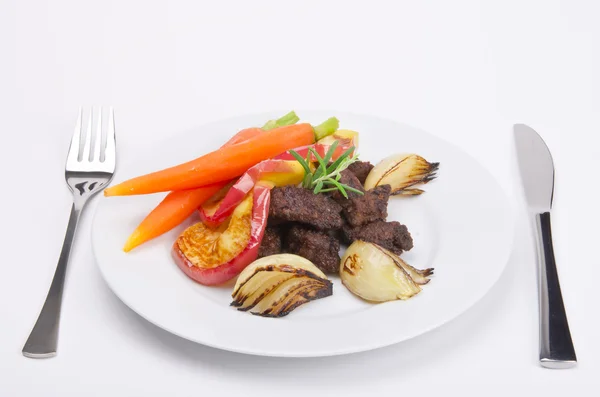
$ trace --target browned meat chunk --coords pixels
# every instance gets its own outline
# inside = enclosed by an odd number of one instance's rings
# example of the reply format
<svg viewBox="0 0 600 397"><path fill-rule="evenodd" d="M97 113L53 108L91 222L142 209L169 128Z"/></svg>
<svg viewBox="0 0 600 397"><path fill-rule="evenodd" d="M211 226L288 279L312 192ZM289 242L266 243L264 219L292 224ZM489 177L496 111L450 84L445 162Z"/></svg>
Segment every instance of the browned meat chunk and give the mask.
<svg viewBox="0 0 600 397"><path fill-rule="evenodd" d="M278 188L274 188L271 192L271 199L269 213L269 220L274 224L286 222L297 222L312 226L320 230L335 229L341 228L343 221L340 213L342 208L329 196L322 194L315 194L311 191L307 189L289 186Z"/></svg>
<svg viewBox="0 0 600 397"><path fill-rule="evenodd" d="M349 199L345 199L344 197L334 196L342 208L344 217L351 226L355 227L380 220L385 220L387 216L387 205L391 190L390 185L384 185L373 188L362 195L353 193L349 195Z"/></svg>
<svg viewBox="0 0 600 397"><path fill-rule="evenodd" d="M358 161L352 164L347 168L355 175L363 186L368 175L374 166L369 162Z"/></svg>
<svg viewBox="0 0 600 397"><path fill-rule="evenodd" d="M413 247L413 241L412 237L410 233L405 225L400 225L400 228L396 230L394 238L394 246L398 248L399 250L404 251L410 251Z"/></svg>
<svg viewBox="0 0 600 397"><path fill-rule="evenodd" d="M340 182L363 192L364 192L364 188L362 184L355 174L349 169L345 170L341 172L341 177ZM351 194L357 195L357 193L353 193Z"/></svg>
<svg viewBox="0 0 600 397"><path fill-rule="evenodd" d="M295 225L290 230L285 240L286 252L301 256L309 260L325 273L337 273L339 270L340 258L339 254L340 244L336 238L324 233Z"/></svg>
<svg viewBox="0 0 600 397"><path fill-rule="evenodd" d="M258 257L261 258L267 256L278 254L282 252L282 236L280 228L271 227L267 227L264 234L258 253Z"/></svg>
<svg viewBox="0 0 600 397"><path fill-rule="evenodd" d="M341 172L341 177L339 181L342 184L349 186L358 190L364 193L364 189L358 178L349 170L347 169ZM331 197L342 206L351 198L360 197L361 195L355 192L347 191L348 199L344 197L340 191L336 190L331 193Z"/></svg>
<svg viewBox="0 0 600 397"><path fill-rule="evenodd" d="M353 227L349 225L345 225L342 230L344 238L348 244L356 240L361 240L377 244L399 255L404 251L412 250L413 244L413 240L406 226L396 221L389 222L381 221L378 221L357 227Z"/></svg>

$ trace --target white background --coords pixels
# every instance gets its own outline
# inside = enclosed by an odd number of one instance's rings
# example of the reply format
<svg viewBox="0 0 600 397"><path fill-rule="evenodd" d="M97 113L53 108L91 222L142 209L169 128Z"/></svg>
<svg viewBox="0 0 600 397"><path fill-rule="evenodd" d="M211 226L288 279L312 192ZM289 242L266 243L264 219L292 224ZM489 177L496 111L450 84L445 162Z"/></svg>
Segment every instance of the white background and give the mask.
<svg viewBox="0 0 600 397"><path fill-rule="evenodd" d="M595 395L599 384L598 283L598 166L600 123L600 3L592 1L407 1L403 2L281 1L138 2L122 1L0 1L0 120L2 185L1 232L3 250L0 281L0 396L159 395L197 396L212 395L276 396L283 395L439 395L456 391L468 395L497 395L527 391L532 395ZM519 216L514 252L501 281L473 309L442 328L405 343L371 352L333 358L292 360L245 356L216 350L179 339L147 323L122 304L103 282L91 256L89 234L93 204L83 218L67 279L58 357L46 360L24 359L19 352L36 318L52 278L70 208L70 197L62 173L78 105L115 105L117 115L119 158L129 158L165 137L223 117L275 109L338 109L378 115L414 125L462 146L492 172L507 191ZM557 185L553 223L556 251L563 291L580 364L575 370L547 371L537 364L537 310L534 254L516 171L511 125L523 121L542 133L555 159ZM464 183L478 183L465 174ZM314 333L335 338L318 328Z"/></svg>

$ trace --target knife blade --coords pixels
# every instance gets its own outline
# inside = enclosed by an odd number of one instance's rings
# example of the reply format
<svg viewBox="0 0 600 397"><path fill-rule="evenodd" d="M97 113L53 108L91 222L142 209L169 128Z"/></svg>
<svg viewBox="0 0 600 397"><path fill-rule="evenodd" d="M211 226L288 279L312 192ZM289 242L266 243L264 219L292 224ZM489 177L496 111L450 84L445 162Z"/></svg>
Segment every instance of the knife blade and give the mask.
<svg viewBox="0 0 600 397"><path fill-rule="evenodd" d="M550 152L545 143L536 131L529 127L523 124L516 124L514 128L518 162L527 202L530 210L545 211L550 211L552 204L554 185L554 169L553 160Z"/></svg>
<svg viewBox="0 0 600 397"><path fill-rule="evenodd" d="M526 200L531 217L533 221L537 248L540 330L540 348L539 355L540 363L543 367L557 369L574 367L577 361L562 297L553 248L550 213L552 206L554 187L554 167L551 154L547 146L539 134L531 128L523 124L515 124L514 130L517 159Z"/></svg>

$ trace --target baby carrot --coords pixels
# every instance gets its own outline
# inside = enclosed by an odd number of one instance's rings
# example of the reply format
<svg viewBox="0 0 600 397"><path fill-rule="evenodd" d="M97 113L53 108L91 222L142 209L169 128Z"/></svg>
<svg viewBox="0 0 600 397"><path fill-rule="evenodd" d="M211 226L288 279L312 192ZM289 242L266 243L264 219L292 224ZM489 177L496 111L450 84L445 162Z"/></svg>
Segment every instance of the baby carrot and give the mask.
<svg viewBox="0 0 600 397"><path fill-rule="evenodd" d="M166 191L191 189L231 179L243 174L247 169L261 161L272 157L290 149L314 143L315 137L313 127L309 124L303 123L276 128L234 145L224 147L186 163L132 179L108 188L104 192L105 196L114 196L144 194Z"/></svg>

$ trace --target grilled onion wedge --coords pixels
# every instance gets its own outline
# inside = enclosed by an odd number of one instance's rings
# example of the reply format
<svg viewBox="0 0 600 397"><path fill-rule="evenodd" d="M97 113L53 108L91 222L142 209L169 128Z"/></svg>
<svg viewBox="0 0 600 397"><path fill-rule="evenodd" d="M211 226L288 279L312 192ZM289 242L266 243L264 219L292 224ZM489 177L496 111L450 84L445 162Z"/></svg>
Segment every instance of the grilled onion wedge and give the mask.
<svg viewBox="0 0 600 397"><path fill-rule="evenodd" d="M281 317L285 316L302 304L332 295L332 284L321 270L308 260L300 256L289 254L279 254L262 258L254 262L244 269L238 278L232 294L233 300L231 305L242 311L249 311L253 314L268 317Z"/></svg>
<svg viewBox="0 0 600 397"><path fill-rule="evenodd" d="M340 276L343 284L354 294L365 300L373 302L384 302L394 300L406 300L418 294L421 290L420 284L425 284L429 281L424 274L432 274L433 269L428 269L424 271L420 271L407 264L396 255L385 249L375 244L357 240L349 246L341 261L340 268ZM414 274L417 280L412 279Z"/></svg>
<svg viewBox="0 0 600 397"><path fill-rule="evenodd" d="M391 194L409 196L422 194L423 190L414 186L427 183L436 178L436 173L439 167L439 163L430 163L422 157L416 154L406 154L402 153L393 155L386 158L377 164L370 172L364 184L365 189L368 190L380 185L389 184L392 189Z"/></svg>
<svg viewBox="0 0 600 397"><path fill-rule="evenodd" d="M429 268L423 270L417 269L406 262L394 253L382 247L378 247L393 259L397 266L401 267L413 280L416 284L421 285L425 285L430 281L429 276L433 275L435 269Z"/></svg>

